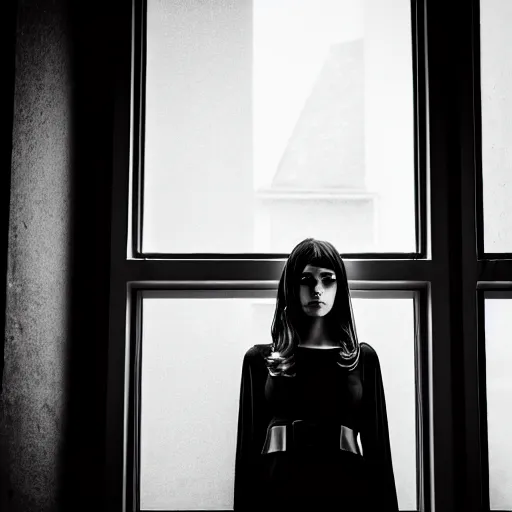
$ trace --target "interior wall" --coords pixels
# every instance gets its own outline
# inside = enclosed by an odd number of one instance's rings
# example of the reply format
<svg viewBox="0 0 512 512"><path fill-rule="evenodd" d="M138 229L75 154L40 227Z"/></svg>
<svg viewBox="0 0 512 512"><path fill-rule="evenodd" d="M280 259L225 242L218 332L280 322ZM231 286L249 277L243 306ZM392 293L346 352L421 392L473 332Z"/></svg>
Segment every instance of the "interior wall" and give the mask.
<svg viewBox="0 0 512 512"><path fill-rule="evenodd" d="M108 333L109 233L113 127L113 64L112 43L115 38L114 6L93 10L85 4L66 0L19 0L16 32L14 97L6 299L5 362L0 408L0 505L4 512L41 512L61 510L102 510L103 484L106 364Z"/></svg>

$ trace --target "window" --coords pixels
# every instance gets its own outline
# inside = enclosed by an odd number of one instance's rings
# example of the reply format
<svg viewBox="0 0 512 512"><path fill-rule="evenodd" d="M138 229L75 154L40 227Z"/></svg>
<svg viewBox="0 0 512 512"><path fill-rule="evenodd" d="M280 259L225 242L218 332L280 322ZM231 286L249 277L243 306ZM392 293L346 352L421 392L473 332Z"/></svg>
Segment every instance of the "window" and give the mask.
<svg viewBox="0 0 512 512"><path fill-rule="evenodd" d="M505 215L484 206L503 193L493 169L494 149L485 150L484 140L492 140L493 91L485 85L485 59L494 54L491 38L482 27L482 66L480 70L480 4L472 0L455 13L426 0L358 0L338 2L279 2L176 2L133 0L132 8L120 12L118 47L119 91L115 140L107 444L107 486L111 510L230 510L236 410L242 356L248 346L267 336L277 282L289 249L306 236L329 239L340 249L347 266L358 331L378 352L384 375L394 464L401 510L474 511L487 504L497 507L511 505L502 489L510 472L487 433L497 432L493 366L482 369L483 354L490 365L500 357L488 344L501 337L483 328L483 294L511 288L512 264L507 245L492 245L498 237L482 229L493 225L501 234L509 231L494 224L509 217L506 201L500 203ZM201 389L188 382L178 359L186 355L204 380ZM212 335L225 364L222 375L210 372ZM252 325L253 338L240 339L245 326ZM393 349L401 352L400 367L393 366ZM191 404L202 404L207 426ZM220 441L217 447L207 444L212 435ZM202 350L191 353L189 339ZM237 321L219 322L225 315ZM209 400L200 391L207 386ZM199 450L205 458L197 464Z"/></svg>
<svg viewBox="0 0 512 512"><path fill-rule="evenodd" d="M147 1L144 113L144 167L142 251L146 253L285 253L312 232L318 238L330 240L345 253L379 252L412 253L416 252L415 229L414 91L412 75L411 12L408 0L353 1L325 0L285 1L257 0L236 2L176 3ZM393 130L385 129L389 118L393 118Z"/></svg>
<svg viewBox="0 0 512 512"><path fill-rule="evenodd" d="M233 500L233 476L240 382L240 365L246 351L252 346L268 339L275 303L275 290L160 291L142 292L142 336L140 470L140 510L230 510ZM411 292L360 292L353 292L353 307L359 337L372 345L379 354L386 392L389 425L398 497L403 509L414 509L416 505L416 466L415 321L415 295ZM400 361L400 367L396 369L395 361Z"/></svg>
<svg viewBox="0 0 512 512"><path fill-rule="evenodd" d="M510 367L512 363L511 351L508 337L503 334L512 332L511 318L512 308L511 292L483 292L483 311L484 317L482 337L486 340L482 344L483 360L485 357L486 392L484 401L487 413L486 423L487 435L489 476L488 474L490 510L503 510L510 509L512 505L512 446L506 429L511 409L505 404L509 404L512 391L512 380L510 376Z"/></svg>
<svg viewBox="0 0 512 512"><path fill-rule="evenodd" d="M510 147L509 138L511 130L507 114L512 106L512 97L509 92L509 87L512 80L512 61L509 26L512 21L512 6L509 2L492 0L481 1L480 31L481 57L481 118L484 233L484 248L486 253L512 253L512 212L508 204L512 195L512 181Z"/></svg>

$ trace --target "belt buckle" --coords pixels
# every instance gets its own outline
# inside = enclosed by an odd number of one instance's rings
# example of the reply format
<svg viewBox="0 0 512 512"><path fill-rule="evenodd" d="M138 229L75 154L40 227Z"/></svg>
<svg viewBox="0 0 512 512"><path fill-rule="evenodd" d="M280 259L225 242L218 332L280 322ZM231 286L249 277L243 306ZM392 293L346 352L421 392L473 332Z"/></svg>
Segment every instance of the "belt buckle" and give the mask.
<svg viewBox="0 0 512 512"><path fill-rule="evenodd" d="M319 432L319 424L316 422L305 420L296 420L292 422L293 440L294 448L298 450L310 450L319 447L321 444L322 439L321 432Z"/></svg>

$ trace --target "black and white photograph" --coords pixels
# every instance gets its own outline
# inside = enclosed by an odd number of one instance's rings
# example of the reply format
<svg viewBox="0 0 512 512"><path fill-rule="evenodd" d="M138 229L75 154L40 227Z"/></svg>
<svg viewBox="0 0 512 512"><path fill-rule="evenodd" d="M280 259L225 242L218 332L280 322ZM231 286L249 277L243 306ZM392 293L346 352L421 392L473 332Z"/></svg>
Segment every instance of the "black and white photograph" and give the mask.
<svg viewBox="0 0 512 512"><path fill-rule="evenodd" d="M67 0L6 0L1 20L3 70L0 207L2 336L0 343L0 512L265 512L512 512L512 371L512 0L112 0L97 4Z"/></svg>

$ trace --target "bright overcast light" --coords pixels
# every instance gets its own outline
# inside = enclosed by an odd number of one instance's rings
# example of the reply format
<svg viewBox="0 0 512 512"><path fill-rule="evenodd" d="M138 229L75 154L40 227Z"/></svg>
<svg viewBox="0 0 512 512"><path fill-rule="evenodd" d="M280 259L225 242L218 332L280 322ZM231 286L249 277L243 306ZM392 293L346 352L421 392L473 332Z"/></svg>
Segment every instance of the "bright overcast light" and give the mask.
<svg viewBox="0 0 512 512"><path fill-rule="evenodd" d="M254 147L254 180L255 188L269 185L303 106L326 59L331 45L363 37L363 25L364 3L359 0L318 0L314 2L306 0L254 0L253 7L253 113Z"/></svg>

